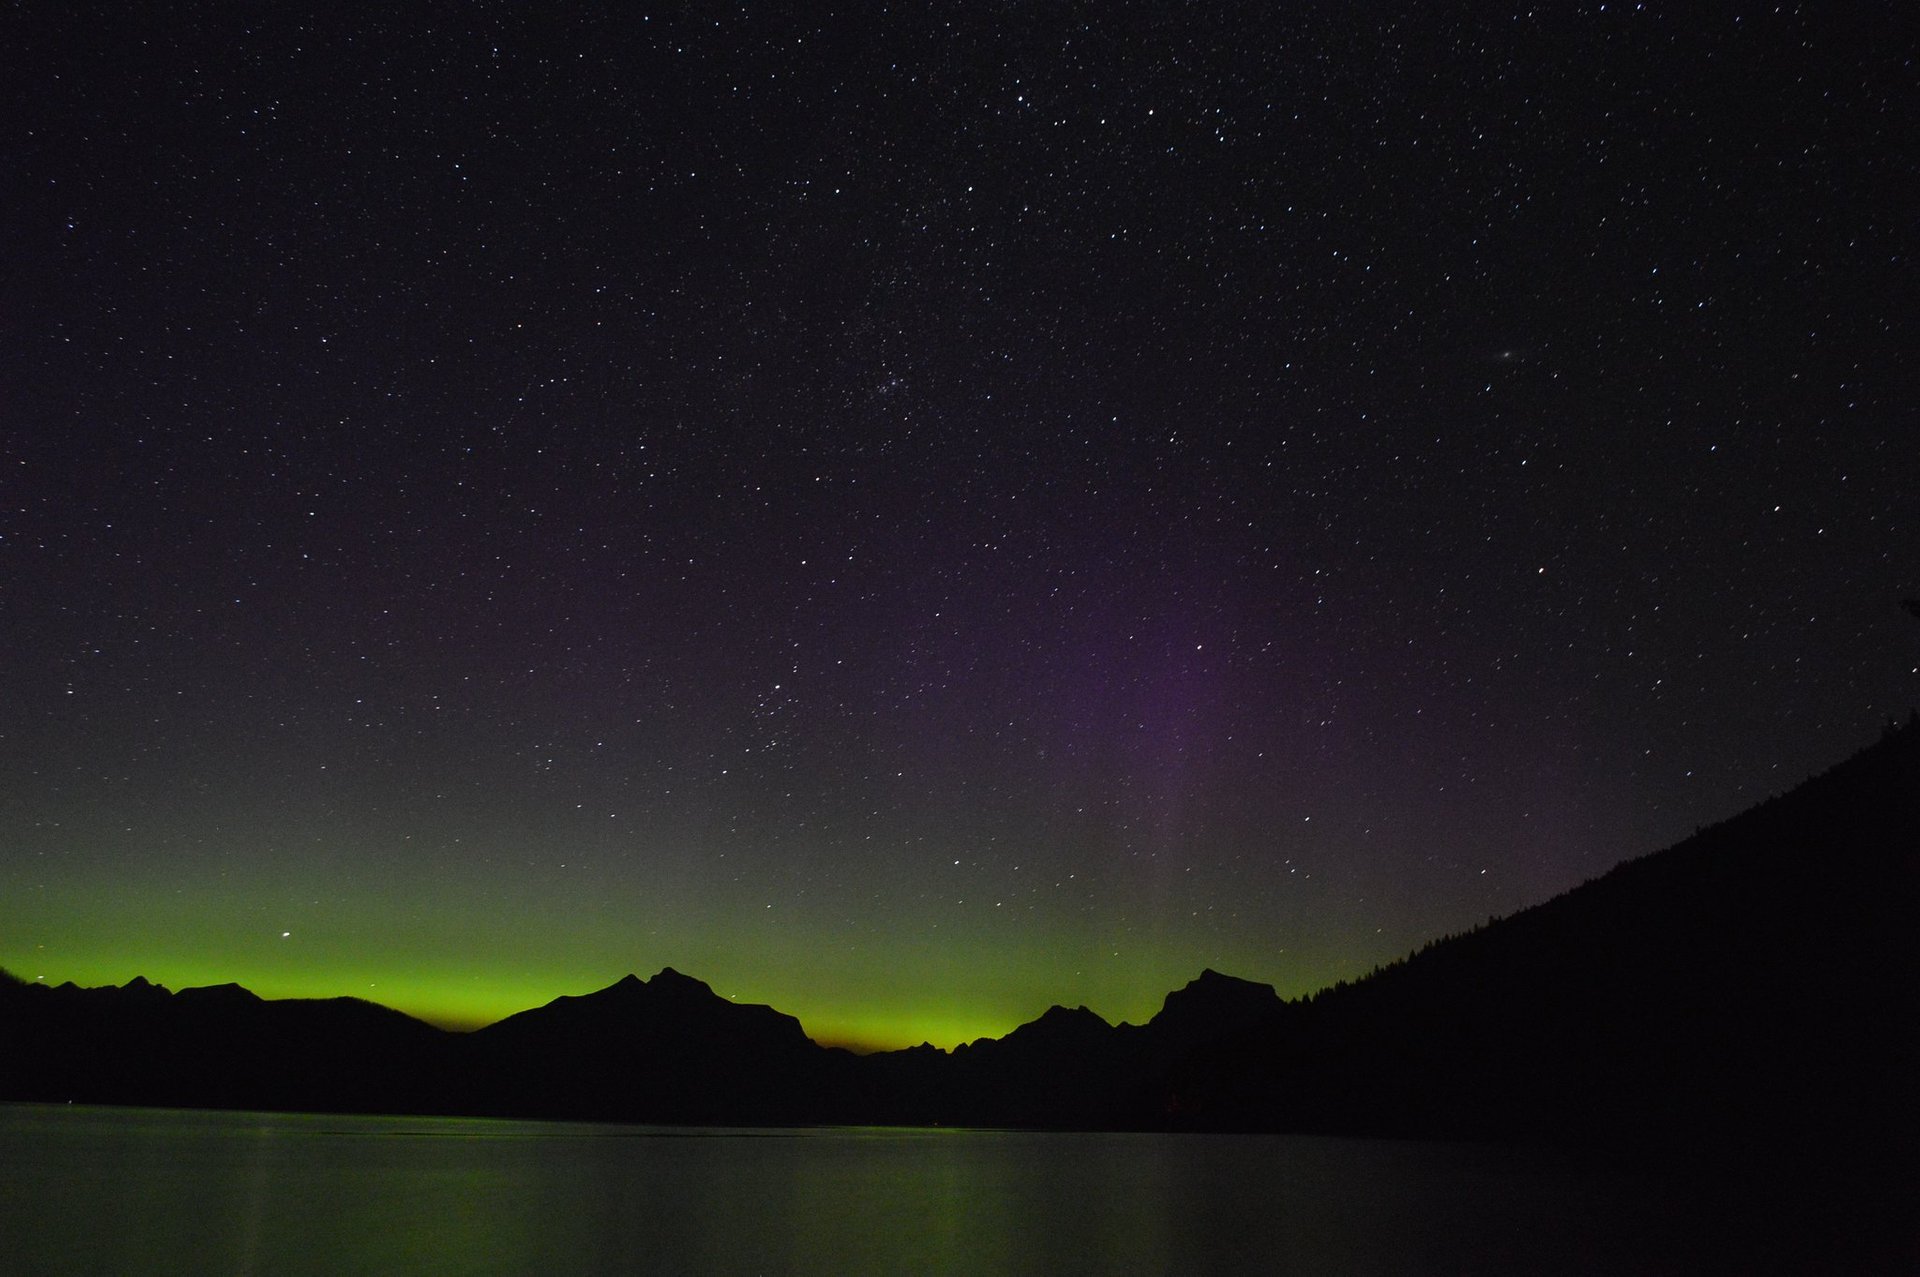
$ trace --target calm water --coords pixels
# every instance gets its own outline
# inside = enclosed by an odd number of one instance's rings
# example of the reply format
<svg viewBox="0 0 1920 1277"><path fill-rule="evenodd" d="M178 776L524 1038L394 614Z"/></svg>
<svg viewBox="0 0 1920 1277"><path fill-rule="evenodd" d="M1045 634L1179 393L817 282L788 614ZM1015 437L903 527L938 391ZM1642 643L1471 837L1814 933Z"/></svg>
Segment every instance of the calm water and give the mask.
<svg viewBox="0 0 1920 1277"><path fill-rule="evenodd" d="M346 1117L0 1106L0 1273L135 1273L1037 1273L1640 1273L1822 1268L1826 1245L1771 1205L1748 1211L1723 1193L1703 1197L1689 1180L1585 1171L1546 1155L1439 1145L1281 1137L1185 1137L859 1129L816 1131L683 1130L429 1118Z"/></svg>

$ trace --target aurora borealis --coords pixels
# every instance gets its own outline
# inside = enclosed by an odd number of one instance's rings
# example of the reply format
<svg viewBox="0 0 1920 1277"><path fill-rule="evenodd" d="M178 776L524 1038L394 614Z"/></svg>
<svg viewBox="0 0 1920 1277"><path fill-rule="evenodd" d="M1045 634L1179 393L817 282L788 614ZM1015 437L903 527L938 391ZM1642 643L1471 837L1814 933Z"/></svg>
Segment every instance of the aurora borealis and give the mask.
<svg viewBox="0 0 1920 1277"><path fill-rule="evenodd" d="M29 980L243 984L266 996L357 995L467 1025L668 965L798 1016L817 1039L889 1046L999 1034L1057 1002L1136 1022L1206 966L1302 994L1558 892L1835 763L1920 698L1920 631L1897 602L1920 591L1911 190L1915 59L1891 5L1704 13L1665 5L1473 6L787 6L100 9L28 2L0 17L0 215L0 964Z"/></svg>

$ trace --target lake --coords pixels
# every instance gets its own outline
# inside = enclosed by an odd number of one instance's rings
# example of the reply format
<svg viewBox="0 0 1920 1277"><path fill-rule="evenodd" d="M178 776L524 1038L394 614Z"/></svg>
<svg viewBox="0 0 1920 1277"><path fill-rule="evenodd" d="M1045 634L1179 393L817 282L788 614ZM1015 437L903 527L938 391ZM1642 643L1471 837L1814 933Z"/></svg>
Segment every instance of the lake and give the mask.
<svg viewBox="0 0 1920 1277"><path fill-rule="evenodd" d="M357 1117L0 1105L0 1271L9 1274L197 1273L806 1274L891 1273L1674 1273L1820 1270L1862 1234L1819 1210L1795 1218L1791 1192L1759 1201L1744 1190L1703 1190L1699 1175L1586 1167L1554 1154L1474 1146L1279 1136L1186 1136L887 1129L763 1130L649 1128L440 1118Z"/></svg>

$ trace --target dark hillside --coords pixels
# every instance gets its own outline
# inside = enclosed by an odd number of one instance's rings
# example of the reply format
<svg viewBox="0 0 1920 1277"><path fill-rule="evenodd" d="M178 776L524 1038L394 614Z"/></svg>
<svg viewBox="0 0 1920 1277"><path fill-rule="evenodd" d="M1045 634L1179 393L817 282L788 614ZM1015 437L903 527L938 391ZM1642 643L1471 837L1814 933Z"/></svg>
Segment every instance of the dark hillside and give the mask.
<svg viewBox="0 0 1920 1277"><path fill-rule="evenodd" d="M436 1081L447 1069L456 1036L382 1006L352 998L267 1001L234 984L172 992L138 977L123 986L88 989L34 985L0 974L0 1099L186 1107L338 1111L448 1112L445 1094Z"/></svg>
<svg viewBox="0 0 1920 1277"><path fill-rule="evenodd" d="M1920 903L1920 727L1909 725L1823 775L1660 853L1630 862L1561 897L1423 951L1362 981L1328 991L1177 1072L1170 1085L1188 1093L1199 1125L1455 1136L1678 1138L1748 1132L1805 1141L1869 1139L1888 1144L1915 1129L1915 921Z"/></svg>

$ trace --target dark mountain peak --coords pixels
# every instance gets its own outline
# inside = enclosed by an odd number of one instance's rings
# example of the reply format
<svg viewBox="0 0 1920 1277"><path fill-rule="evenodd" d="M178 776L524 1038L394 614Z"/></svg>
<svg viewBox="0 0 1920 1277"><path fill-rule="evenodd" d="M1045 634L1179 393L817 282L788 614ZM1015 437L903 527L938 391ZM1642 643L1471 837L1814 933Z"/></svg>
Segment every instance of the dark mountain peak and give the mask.
<svg viewBox="0 0 1920 1277"><path fill-rule="evenodd" d="M1187 989L1198 988L1273 991L1270 985L1226 974L1209 967L1204 969L1195 980L1189 982Z"/></svg>
<svg viewBox="0 0 1920 1277"><path fill-rule="evenodd" d="M617 1041L635 1049L643 1043L649 1050L685 1050L688 1043L729 1044L744 1050L750 1044L813 1048L798 1020L766 1006L736 1003L715 993L708 984L667 967L647 981L630 974L610 986L582 996L562 996L537 1009L518 1013L476 1032L484 1039L516 1039L546 1033L582 1035L604 1042Z"/></svg>
<svg viewBox="0 0 1920 1277"><path fill-rule="evenodd" d="M1215 1036L1243 1029L1277 1014L1283 1004L1272 986L1226 975L1208 968L1184 987L1168 994L1161 1010L1147 1025L1154 1035L1164 1037L1170 1035L1183 1039Z"/></svg>
<svg viewBox="0 0 1920 1277"><path fill-rule="evenodd" d="M648 990L657 994L665 993L682 996L693 995L703 995L718 997L707 983L679 972L669 965L644 984Z"/></svg>
<svg viewBox="0 0 1920 1277"><path fill-rule="evenodd" d="M1278 1002L1278 996L1272 986L1221 973L1211 968L1206 968L1194 979L1180 989L1168 994L1163 1004L1162 1015L1170 1008L1189 1006L1257 1006L1265 1008Z"/></svg>
<svg viewBox="0 0 1920 1277"><path fill-rule="evenodd" d="M1083 1004L1071 1009L1056 1004L1052 1006L1033 1023L1063 1025L1077 1023L1095 1022L1106 1027L1111 1027L1105 1020Z"/></svg>
<svg viewBox="0 0 1920 1277"><path fill-rule="evenodd" d="M164 996L169 995L169 991L165 986L150 982L143 976L137 975L120 988L125 992L142 995L155 994Z"/></svg>
<svg viewBox="0 0 1920 1277"><path fill-rule="evenodd" d="M185 1005L218 1006L236 1006L261 1004L263 1000L257 995L237 983L230 982L217 985L182 988L175 997Z"/></svg>
<svg viewBox="0 0 1920 1277"><path fill-rule="evenodd" d="M683 999L699 995L716 996L705 982L686 975L669 966L665 967L650 979L643 979L632 973L627 974L613 984L586 996L617 998L623 1001L639 998L655 1002L663 996Z"/></svg>
<svg viewBox="0 0 1920 1277"><path fill-rule="evenodd" d="M827 1053L808 1039L798 1019L763 1005L738 1003L715 994L706 983L667 967L647 981L630 974L611 985L580 997L563 997L474 1031L459 1043L473 1070L472 1084L480 1111L574 1118L747 1124L783 1120L821 1107L816 1094Z"/></svg>
<svg viewBox="0 0 1920 1277"><path fill-rule="evenodd" d="M1022 1025L998 1041L998 1045L1027 1049L1037 1048L1052 1050L1092 1047L1109 1039L1114 1033L1113 1025L1083 1005L1072 1009L1055 1004L1035 1020ZM988 1039L974 1045L983 1046L993 1045L993 1040Z"/></svg>

